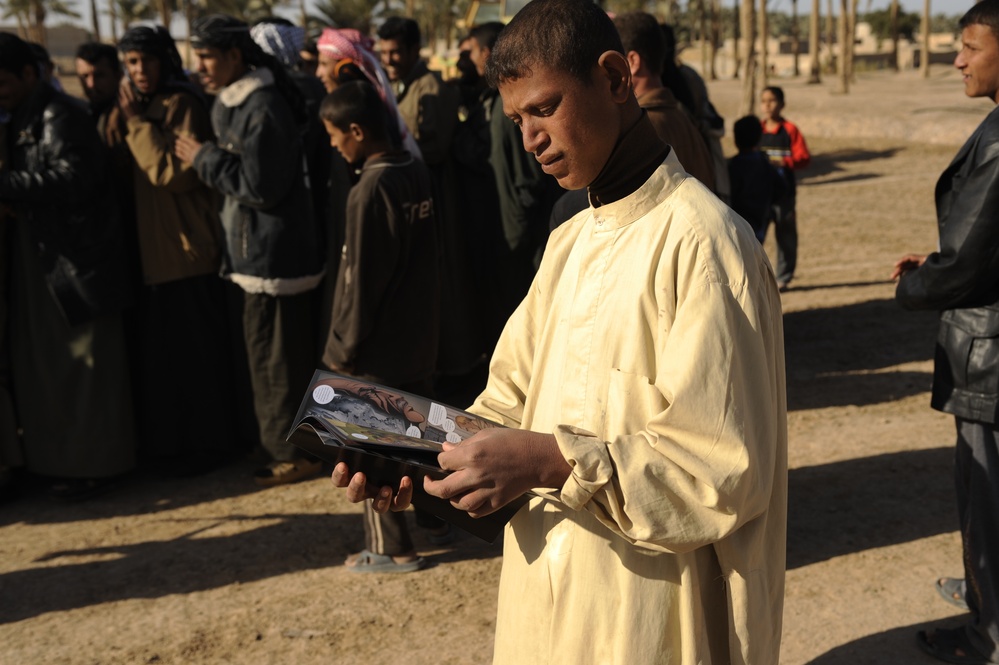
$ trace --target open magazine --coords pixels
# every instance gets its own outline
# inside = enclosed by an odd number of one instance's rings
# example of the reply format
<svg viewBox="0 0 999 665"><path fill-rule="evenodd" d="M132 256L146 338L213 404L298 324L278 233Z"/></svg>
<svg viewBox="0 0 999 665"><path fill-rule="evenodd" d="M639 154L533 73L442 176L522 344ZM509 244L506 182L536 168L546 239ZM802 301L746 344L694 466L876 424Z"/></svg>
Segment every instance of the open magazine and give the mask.
<svg viewBox="0 0 999 665"><path fill-rule="evenodd" d="M526 495L487 517L474 518L443 500L426 494L421 488L424 475L438 480L448 474L438 466L437 456L443 449L442 442L459 443L481 430L501 426L462 410L410 393L322 370L316 370L288 437L290 442L317 457L333 464L345 462L352 472L363 471L372 485L397 487L402 476L410 476L414 482L413 504L489 542L493 542L506 524L527 500Z"/></svg>

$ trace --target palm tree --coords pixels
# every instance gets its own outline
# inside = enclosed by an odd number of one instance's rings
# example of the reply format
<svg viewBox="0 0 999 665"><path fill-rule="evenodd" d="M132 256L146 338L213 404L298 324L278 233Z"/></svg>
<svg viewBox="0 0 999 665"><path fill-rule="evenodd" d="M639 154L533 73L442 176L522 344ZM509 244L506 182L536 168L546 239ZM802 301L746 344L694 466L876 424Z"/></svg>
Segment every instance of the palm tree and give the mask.
<svg viewBox="0 0 999 665"><path fill-rule="evenodd" d="M767 85L769 76L768 47L768 31L769 33L767 10L767 0L760 0L759 32L761 45L759 69L763 87ZM755 89L754 91L754 100L755 98Z"/></svg>
<svg viewBox="0 0 999 665"><path fill-rule="evenodd" d="M929 65L930 55L929 50L930 20L931 4L930 0L924 0L924 9L922 21L922 41L920 67L921 76L924 78L929 78Z"/></svg>
<svg viewBox="0 0 999 665"><path fill-rule="evenodd" d="M755 78L756 61L755 54L756 26L755 4L754 0L742 0L741 13L741 28L743 43L743 51L742 55L743 67L742 101L740 115L748 115L752 114L756 101Z"/></svg>
<svg viewBox="0 0 999 665"><path fill-rule="evenodd" d="M321 0L314 5L314 9L318 14L309 17L311 25L331 25L342 28L354 28L366 34L370 28L370 20L373 13L380 0Z"/></svg>
<svg viewBox="0 0 999 665"><path fill-rule="evenodd" d="M115 17L121 19L123 30L127 31L134 22L142 21L152 19L156 12L155 8L144 0L112 0Z"/></svg>
<svg viewBox="0 0 999 665"><path fill-rule="evenodd" d="M847 66L847 33L849 20L848 19L848 4L849 0L840 0L840 10L838 26L838 30L839 52L837 60L837 72L839 83L839 92L846 93L849 91L849 76Z"/></svg>
<svg viewBox="0 0 999 665"><path fill-rule="evenodd" d="M47 37L44 23L49 14L53 14L75 18L80 18L80 14L71 7L72 0L5 0L3 18L13 18L17 21L20 35L29 41L33 41L43 45L47 45Z"/></svg>
<svg viewBox="0 0 999 665"><path fill-rule="evenodd" d="M811 15L809 21L809 43L810 65L810 73L808 81L809 84L817 84L821 82L820 47L819 30L820 32L820 0L812 0L812 6Z"/></svg>
<svg viewBox="0 0 999 665"><path fill-rule="evenodd" d="M899 4L898 0L892 0L890 7L890 31L892 44L891 67L896 73L899 69L898 64L898 52L899 30L898 22L899 8Z"/></svg>

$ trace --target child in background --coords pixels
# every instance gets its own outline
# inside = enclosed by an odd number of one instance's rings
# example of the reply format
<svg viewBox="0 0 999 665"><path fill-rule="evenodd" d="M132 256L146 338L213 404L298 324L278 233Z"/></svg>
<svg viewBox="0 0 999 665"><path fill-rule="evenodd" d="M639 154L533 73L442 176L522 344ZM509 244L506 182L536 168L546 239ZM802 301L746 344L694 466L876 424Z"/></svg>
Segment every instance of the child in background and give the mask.
<svg viewBox="0 0 999 665"><path fill-rule="evenodd" d="M339 84L322 102L320 113L332 145L360 175L347 198L345 236L335 290L331 323L322 363L334 371L417 394L430 395L438 347L440 298L439 265L430 175L425 165L408 152L400 149L391 129L395 121L373 85L365 80ZM402 512L376 513L365 503L366 549L347 558L345 565L353 572L410 572L422 568L425 560L417 556ZM439 539L450 534L449 527L432 516L418 514L418 523Z"/></svg>
<svg viewBox="0 0 999 665"><path fill-rule="evenodd" d="M750 224L760 242L764 242L772 205L783 198L787 190L784 179L770 162L768 157L757 149L763 132L758 117L750 115L737 120L733 127L734 139L739 153L728 160L728 168L731 190L731 208Z"/></svg>
<svg viewBox="0 0 999 665"><path fill-rule="evenodd" d="M777 279L781 291L785 291L793 277L796 265L798 243L795 210L796 188L794 171L806 167L811 159L804 139L797 127L781 116L785 103L784 91L779 87L770 86L763 89L761 95L762 127L763 131L759 149L766 154L787 182L787 191L784 197L773 204L771 217L775 223L775 236L778 248Z"/></svg>

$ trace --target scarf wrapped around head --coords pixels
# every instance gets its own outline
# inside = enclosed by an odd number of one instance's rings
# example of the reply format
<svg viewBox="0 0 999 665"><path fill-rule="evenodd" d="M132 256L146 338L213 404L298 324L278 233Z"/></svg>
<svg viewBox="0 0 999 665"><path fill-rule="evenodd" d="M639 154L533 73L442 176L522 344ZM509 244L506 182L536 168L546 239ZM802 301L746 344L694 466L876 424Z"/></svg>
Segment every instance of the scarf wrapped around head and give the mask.
<svg viewBox="0 0 999 665"><path fill-rule="evenodd" d="M155 57L160 61L161 82L186 80L182 62L174 40L164 27L143 25L130 28L123 36L119 42L118 47L119 52L123 54L134 51Z"/></svg>
<svg viewBox="0 0 999 665"><path fill-rule="evenodd" d="M339 61L349 59L356 65L376 89L388 108L391 116L395 116L398 120L403 147L415 157L422 159L422 154L416 142L408 130L397 106L390 82L374 53L374 41L354 29L343 29L325 28L317 41L317 51Z"/></svg>
<svg viewBox="0 0 999 665"><path fill-rule="evenodd" d="M250 35L254 42L265 52L273 56L286 67L291 68L295 66L300 58L299 54L304 45L306 33L304 28L275 23L262 22L250 28Z"/></svg>
<svg viewBox="0 0 999 665"><path fill-rule="evenodd" d="M391 90L387 77L382 70L373 51L374 45L373 41L356 30L352 29L342 29L324 28L317 42L317 50L338 61L348 59L352 60L378 90L383 99L386 97L387 91Z"/></svg>
<svg viewBox="0 0 999 665"><path fill-rule="evenodd" d="M192 24L191 29L190 41L192 48L216 48L224 51L234 47L244 51L251 45L256 49L256 46L250 37L249 26L245 23L233 17L219 14L213 14L198 19Z"/></svg>

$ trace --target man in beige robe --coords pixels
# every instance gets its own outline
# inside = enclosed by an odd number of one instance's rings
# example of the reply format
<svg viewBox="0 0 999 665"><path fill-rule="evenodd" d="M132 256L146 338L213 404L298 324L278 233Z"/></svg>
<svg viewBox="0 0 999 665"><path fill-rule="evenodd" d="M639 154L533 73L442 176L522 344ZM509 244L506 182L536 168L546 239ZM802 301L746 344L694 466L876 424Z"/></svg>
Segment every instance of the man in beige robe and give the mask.
<svg viewBox="0 0 999 665"><path fill-rule="evenodd" d="M447 445L438 462L452 474L422 487L474 516L487 515L529 489L539 495L517 513L506 529L494 656L495 664L580 663L777 665L779 654L784 581L786 518L786 409L780 300L772 270L749 226L683 169L634 99L628 65L612 22L589 0L533 0L503 31L492 53L487 74L500 86L505 112L521 128L524 146L567 190L587 186L591 206L554 231L529 294L511 318L493 355L488 386L472 410L509 428L486 430L456 446ZM367 493L363 476L338 465L332 479L353 501L373 497L375 510L403 509L412 497L412 482Z"/></svg>

